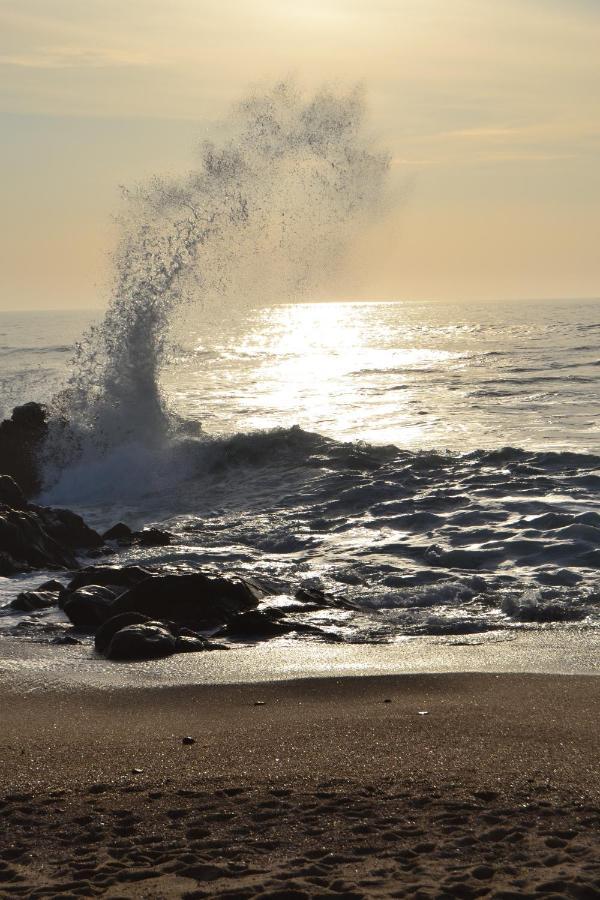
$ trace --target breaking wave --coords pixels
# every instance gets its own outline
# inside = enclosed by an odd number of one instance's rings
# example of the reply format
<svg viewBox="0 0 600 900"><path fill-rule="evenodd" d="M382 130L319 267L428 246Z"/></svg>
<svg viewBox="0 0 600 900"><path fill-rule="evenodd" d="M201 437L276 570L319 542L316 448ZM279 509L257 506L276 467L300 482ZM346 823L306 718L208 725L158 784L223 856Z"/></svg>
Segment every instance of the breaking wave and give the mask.
<svg viewBox="0 0 600 900"><path fill-rule="evenodd" d="M134 441L155 446L183 425L174 420L160 386L160 375L169 349L169 331L177 311L185 304L219 299L227 316L227 302L294 299L323 285L358 227L376 211L383 195L388 157L374 149L365 127L364 105L358 89L343 96L324 90L305 98L289 84L281 83L265 93L254 93L235 107L218 140L201 144L197 167L181 178L156 178L127 192L125 208L120 220L121 236L115 256L114 291L103 321L90 329L77 346L67 383L51 405L54 425L48 448L48 479L81 457L96 458L98 454Z"/></svg>

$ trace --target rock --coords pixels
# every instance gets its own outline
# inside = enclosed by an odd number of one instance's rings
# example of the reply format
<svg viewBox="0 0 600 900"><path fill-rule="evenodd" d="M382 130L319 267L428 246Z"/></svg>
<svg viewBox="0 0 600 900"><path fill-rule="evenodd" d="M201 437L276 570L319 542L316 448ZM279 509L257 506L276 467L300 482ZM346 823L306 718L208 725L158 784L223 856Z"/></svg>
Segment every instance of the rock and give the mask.
<svg viewBox="0 0 600 900"><path fill-rule="evenodd" d="M9 577L22 571L29 567L20 565L8 554L0 550L0 577Z"/></svg>
<svg viewBox="0 0 600 900"><path fill-rule="evenodd" d="M277 612L270 610L259 610L255 609L238 614L228 623L221 633L238 636L249 636L255 638L268 638L288 633L298 627L293 623L280 621L280 616Z"/></svg>
<svg viewBox="0 0 600 900"><path fill-rule="evenodd" d="M131 541L133 532L125 523L119 522L102 534L102 539L105 541L111 541L113 540L126 542L130 543Z"/></svg>
<svg viewBox="0 0 600 900"><path fill-rule="evenodd" d="M92 529L87 526L81 517L70 511L37 506L26 503L12 479L1 475L0 520L0 571L5 574L41 567L48 568L76 568L78 564L74 551L98 546L101 542L100 536ZM3 501L11 499L12 505Z"/></svg>
<svg viewBox="0 0 600 900"><path fill-rule="evenodd" d="M145 528L138 532L134 532L132 536L135 543L146 547L165 546L170 545L172 538L171 534L156 528Z"/></svg>
<svg viewBox="0 0 600 900"><path fill-rule="evenodd" d="M88 585L66 595L66 599L62 600L62 609L78 630L91 632L95 632L110 616L111 603L114 601L115 595L109 588L99 585Z"/></svg>
<svg viewBox="0 0 600 900"><path fill-rule="evenodd" d="M194 635L186 634L181 634L176 637L176 647L175 649L177 653L184 653L210 651L217 650L228 650L229 648L224 645L213 642L199 634Z"/></svg>
<svg viewBox="0 0 600 900"><path fill-rule="evenodd" d="M264 593L258 584L251 579L219 576L202 572L178 575L172 574L155 576L140 583L118 597L112 605L112 613L136 611L157 619L171 620L193 628L204 628L226 623L237 613L257 606Z"/></svg>
<svg viewBox="0 0 600 900"><path fill-rule="evenodd" d="M0 552L11 558L17 568L21 570L31 567L60 567L73 568L77 566L77 561L71 549L61 544L52 534L52 522L47 523L42 510L32 507L27 510L17 510L4 506L0 506Z"/></svg>
<svg viewBox="0 0 600 900"><path fill-rule="evenodd" d="M96 531L87 526L82 517L69 510L48 508L43 507L37 509L42 512L45 527L56 541L65 546L74 549L98 548L102 545L102 538Z"/></svg>
<svg viewBox="0 0 600 900"><path fill-rule="evenodd" d="M109 659L116 660L141 660L158 658L174 654L176 647L176 641L171 632L160 623L150 621L145 623L129 625L115 633L108 647L106 654Z"/></svg>
<svg viewBox="0 0 600 900"><path fill-rule="evenodd" d="M62 583L55 579L50 579L37 587L35 591L50 591L54 592L61 593L65 590L65 586Z"/></svg>
<svg viewBox="0 0 600 900"><path fill-rule="evenodd" d="M136 612L130 612L113 616L105 621L96 631L94 643L96 651L100 653L105 653L114 635L123 628L135 624L142 624L149 621L148 617Z"/></svg>
<svg viewBox="0 0 600 900"><path fill-rule="evenodd" d="M326 593L319 589L313 588L299 588L294 595L297 600L307 605L307 608L315 609L332 608L354 610L358 610L359 606L353 602L343 597L337 597L331 594Z"/></svg>
<svg viewBox="0 0 600 900"><path fill-rule="evenodd" d="M0 423L0 472L13 478L27 497L31 497L41 489L41 480L38 456L48 432L45 407L37 403L29 403L15 407L10 418Z"/></svg>
<svg viewBox="0 0 600 900"><path fill-rule="evenodd" d="M58 604L58 592L52 591L29 591L21 592L10 604L10 608L18 611L29 612L48 608Z"/></svg>
<svg viewBox="0 0 600 900"><path fill-rule="evenodd" d="M0 475L0 503L15 509L24 510L27 506L27 502L21 489L14 479L7 475Z"/></svg>
<svg viewBox="0 0 600 900"><path fill-rule="evenodd" d="M113 588L117 594L126 590L155 575L151 570L136 566L115 567L111 566L89 566L77 572L67 586L67 590L72 591L85 586L95 584Z"/></svg>
<svg viewBox="0 0 600 900"><path fill-rule="evenodd" d="M182 744L187 745L192 745L196 743L196 741L193 737L189 736L186 736L182 738Z"/></svg>

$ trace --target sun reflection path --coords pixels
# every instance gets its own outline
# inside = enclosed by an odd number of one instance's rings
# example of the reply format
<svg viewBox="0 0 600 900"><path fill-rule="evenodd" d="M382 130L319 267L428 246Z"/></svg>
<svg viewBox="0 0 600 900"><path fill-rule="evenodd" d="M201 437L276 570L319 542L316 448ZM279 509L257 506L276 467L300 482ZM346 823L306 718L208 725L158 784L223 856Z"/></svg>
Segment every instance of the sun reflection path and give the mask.
<svg viewBox="0 0 600 900"><path fill-rule="evenodd" d="M234 328L212 355L211 361L188 373L187 385L179 378L180 398L188 409L194 401L205 408L197 417L206 420L206 404L220 406L230 425L237 421L239 430L255 430L298 424L304 429L317 431L340 440L363 440L376 443L394 443L406 446L422 444L427 432L438 420L438 411L427 408L422 396L423 378L448 362L458 360L462 354L432 346L427 334L416 334L414 328L403 328L394 303L392 316L381 315L387 304L362 302L285 305L255 311L243 332ZM206 341L196 342L196 364L207 351Z"/></svg>

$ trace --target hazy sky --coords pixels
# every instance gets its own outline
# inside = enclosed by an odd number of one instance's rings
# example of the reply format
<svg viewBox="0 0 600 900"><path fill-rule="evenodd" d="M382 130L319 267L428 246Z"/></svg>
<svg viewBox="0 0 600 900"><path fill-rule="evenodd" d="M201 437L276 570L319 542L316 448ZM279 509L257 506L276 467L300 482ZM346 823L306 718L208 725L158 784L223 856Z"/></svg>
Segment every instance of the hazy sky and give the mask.
<svg viewBox="0 0 600 900"><path fill-rule="evenodd" d="M366 235L340 288L351 297L471 298L599 296L600 287L600 0L251 0L0 0L0 149L3 177L0 308L98 306L105 300L112 214L119 204L119 186L154 172L181 172L192 165L194 143L252 83L292 76L307 89L326 82L365 82L373 128L393 155L393 183L403 198L391 222Z"/></svg>

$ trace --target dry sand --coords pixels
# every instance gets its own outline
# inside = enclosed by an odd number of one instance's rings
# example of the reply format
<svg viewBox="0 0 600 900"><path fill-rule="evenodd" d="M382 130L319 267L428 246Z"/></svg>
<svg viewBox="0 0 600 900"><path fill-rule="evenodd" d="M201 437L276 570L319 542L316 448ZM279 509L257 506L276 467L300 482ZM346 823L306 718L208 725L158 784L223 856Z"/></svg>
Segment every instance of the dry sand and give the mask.
<svg viewBox="0 0 600 900"><path fill-rule="evenodd" d="M1 693L0 788L2 815L0 890L1 897L255 897L498 897L600 898L598 726L600 707L600 680L592 676L442 674L307 680L256 684L101 690L37 690L26 693L6 685Z"/></svg>

